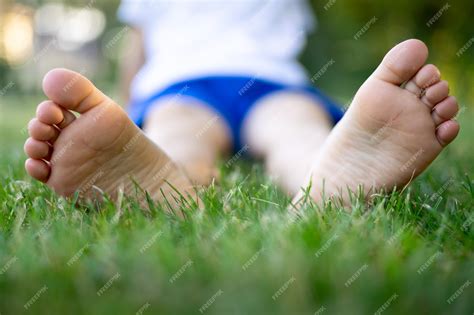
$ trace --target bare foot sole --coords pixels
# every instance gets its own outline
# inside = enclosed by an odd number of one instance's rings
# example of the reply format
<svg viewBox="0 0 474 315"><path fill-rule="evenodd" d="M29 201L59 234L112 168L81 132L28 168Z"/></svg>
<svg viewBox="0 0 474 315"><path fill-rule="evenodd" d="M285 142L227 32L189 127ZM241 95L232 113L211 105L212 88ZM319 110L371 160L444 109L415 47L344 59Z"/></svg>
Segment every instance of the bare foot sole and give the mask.
<svg viewBox="0 0 474 315"><path fill-rule="evenodd" d="M317 202L329 197L341 197L345 205L349 203L349 191L356 192L361 188L365 193L369 194L383 189L390 190L403 187L428 167L433 160L438 156L445 146L455 139L459 131L459 125L453 118L459 109L456 99L449 95L448 82L440 80L440 71L434 65L425 65L428 55L428 48L419 40L408 40L394 47L386 56L378 68L361 87L344 117L331 133L314 165L310 178L312 186L310 194ZM302 198L301 193L296 199Z"/></svg>
<svg viewBox="0 0 474 315"><path fill-rule="evenodd" d="M147 138L133 123L119 106L101 92L88 80L80 74L64 69L54 69L46 75L43 82L43 90L49 99L38 105L36 117L29 124L30 137L26 142L24 148L29 158L24 165L28 174L34 178L45 183L57 193L66 197L79 193L80 197L94 200L101 197L103 192L115 199L120 190L127 194L136 194L137 184L155 200L163 201L165 197L178 198L175 189L184 195L194 194L191 185L187 179L163 151Z"/></svg>

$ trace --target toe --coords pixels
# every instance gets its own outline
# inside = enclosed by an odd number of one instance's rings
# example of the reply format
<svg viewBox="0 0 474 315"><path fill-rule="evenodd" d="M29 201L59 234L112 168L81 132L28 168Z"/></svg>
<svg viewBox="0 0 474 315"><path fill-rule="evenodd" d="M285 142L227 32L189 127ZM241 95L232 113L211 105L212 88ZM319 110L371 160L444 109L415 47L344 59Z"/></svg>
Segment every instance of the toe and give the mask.
<svg viewBox="0 0 474 315"><path fill-rule="evenodd" d="M432 65L426 65L419 71L418 71L414 78L413 78L406 84L405 88L420 97L424 89L426 89L434 84L438 83L440 80L440 72L436 66Z"/></svg>
<svg viewBox="0 0 474 315"><path fill-rule="evenodd" d="M36 118L35 118L30 121L30 122L28 126L28 130L31 137L37 140L42 141L47 141L51 142L51 143L55 141L59 135L59 130L58 130L54 127L50 125L48 125L40 121Z"/></svg>
<svg viewBox="0 0 474 315"><path fill-rule="evenodd" d="M442 146L446 146L447 145L455 139L459 132L460 128L459 124L456 121L452 120L448 120L439 125L439 126L436 131L436 135L439 142Z"/></svg>
<svg viewBox="0 0 474 315"><path fill-rule="evenodd" d="M46 142L37 140L32 138L30 138L25 142L24 149L25 152L30 158L39 160L40 159L48 159L51 155L52 149Z"/></svg>
<svg viewBox="0 0 474 315"><path fill-rule="evenodd" d="M36 113L38 120L46 124L51 125L55 125L62 129L71 123L76 118L74 114L68 110L65 109L53 102L49 100L45 101L38 105Z"/></svg>
<svg viewBox="0 0 474 315"><path fill-rule="evenodd" d="M47 163L41 160L29 159L25 161L25 168L28 174L32 177L40 181L45 182L48 180L50 173L50 168L47 164Z"/></svg>
<svg viewBox="0 0 474 315"><path fill-rule="evenodd" d="M102 103L110 100L101 92L86 78L79 73L64 69L54 69L46 74L43 80L43 90L49 99L67 109L82 113Z"/></svg>
<svg viewBox="0 0 474 315"><path fill-rule="evenodd" d="M453 118L459 110L458 103L455 97L451 96L449 96L444 100L438 104L437 104L433 110L432 115L434 121L437 126L444 122Z"/></svg>
<svg viewBox="0 0 474 315"><path fill-rule="evenodd" d="M425 93L421 99L425 104L432 108L437 104L447 98L449 94L449 86L447 81L441 81L426 89Z"/></svg>
<svg viewBox="0 0 474 315"><path fill-rule="evenodd" d="M394 47L385 57L381 64L374 73L374 75L383 80L394 84L399 85L411 79L423 66L428 56L428 49L424 43L418 40L412 39L403 42Z"/></svg>
<svg viewBox="0 0 474 315"><path fill-rule="evenodd" d="M64 129L65 128L73 122L76 118L76 117L73 113L68 110L61 108L62 109L64 118L62 122L57 125L60 129Z"/></svg>
<svg viewBox="0 0 474 315"><path fill-rule="evenodd" d="M417 86L423 89L426 89L431 86L439 82L441 77L440 71L439 70L436 66L429 64L430 65L425 65L415 76L413 79Z"/></svg>
<svg viewBox="0 0 474 315"><path fill-rule="evenodd" d="M57 125L61 123L64 119L63 111L62 111L58 105L51 101L44 101L38 105L36 113L36 118L37 116L38 120L46 124L51 125Z"/></svg>

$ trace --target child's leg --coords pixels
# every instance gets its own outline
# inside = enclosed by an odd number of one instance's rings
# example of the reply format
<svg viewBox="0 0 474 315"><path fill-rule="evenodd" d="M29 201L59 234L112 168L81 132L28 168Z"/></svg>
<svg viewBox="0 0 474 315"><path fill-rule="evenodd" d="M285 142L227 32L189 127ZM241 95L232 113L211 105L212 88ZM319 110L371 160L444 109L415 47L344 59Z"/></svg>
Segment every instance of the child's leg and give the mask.
<svg viewBox="0 0 474 315"><path fill-rule="evenodd" d="M449 97L449 87L447 82L440 80L440 72L434 65L425 65L428 55L428 49L425 44L417 40L408 40L394 47L385 57L373 74L369 77L356 94L352 103L343 118L333 130L314 163L310 179L312 184L311 195L318 203L329 197L338 197L346 205L351 204L351 195L348 190L355 192L362 188L367 197L382 190L391 191L395 188L402 189L426 168L457 135L459 131L459 125L453 118L458 110L458 105L455 97Z"/></svg>
<svg viewBox="0 0 474 315"><path fill-rule="evenodd" d="M182 167L193 182L200 185L209 185L216 174L216 161L220 156L229 152L231 147L231 137L225 122L211 109L193 98L182 97L178 100L168 98L158 101L153 107L144 123L144 131L146 135L169 155L173 161Z"/></svg>
<svg viewBox="0 0 474 315"><path fill-rule="evenodd" d="M96 88L90 81L78 73L63 69L55 69L47 74L43 81L43 90L49 99L38 106L36 116L29 124L30 137L25 144L25 150L29 157L25 164L27 172L33 177L45 183L59 194L68 197L78 193L82 199L102 200L102 191L115 199L122 193L139 198L144 207L148 206L144 195L137 185L145 191L155 201L166 201L172 205L177 205L174 201L189 194L196 201L195 191L187 177L163 151L145 136L143 132L132 122L122 108ZM75 113L81 114L77 119Z"/></svg>
<svg viewBox="0 0 474 315"><path fill-rule="evenodd" d="M269 175L275 178L278 184L288 192L293 194L299 191L306 178L309 174L310 168L323 143L331 131L332 125L331 120L323 108L317 104L315 100L309 96L299 92L276 92L264 98L255 105L243 125L243 141L248 144L251 153L264 158L265 164Z"/></svg>

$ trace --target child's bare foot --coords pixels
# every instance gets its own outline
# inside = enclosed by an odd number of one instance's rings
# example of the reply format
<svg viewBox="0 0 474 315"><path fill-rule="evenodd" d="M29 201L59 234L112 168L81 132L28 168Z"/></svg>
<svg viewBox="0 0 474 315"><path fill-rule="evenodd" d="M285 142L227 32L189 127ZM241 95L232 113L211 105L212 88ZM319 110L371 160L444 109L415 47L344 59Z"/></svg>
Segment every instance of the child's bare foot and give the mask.
<svg viewBox="0 0 474 315"><path fill-rule="evenodd" d="M428 55L428 48L419 40L408 40L398 45L389 52L381 64L369 79L360 88L346 114L330 135L314 165L311 178L313 187L311 191L312 197L318 201L322 199L323 189L326 197L338 196L348 203L348 189L354 192L361 186L367 194L382 189L403 188L410 180L420 174L457 135L459 130L459 124L452 119L458 111L456 98L448 96L449 90L447 82L440 80L440 72L434 65L424 65Z"/></svg>
<svg viewBox="0 0 474 315"><path fill-rule="evenodd" d="M189 182L162 151L146 137L129 119L123 110L95 87L89 80L77 73L63 69L57 69L49 72L44 78L43 89L49 100L40 104L37 109L37 117L32 120L29 125L30 138L25 142L25 151L30 158L25 163L26 170L34 178L45 183L59 194L65 196L70 196L77 192L84 198L97 198L101 190L114 198L121 188L127 194L133 193L136 188L135 182L157 200L161 200L161 190L168 195L173 189L164 181L167 181L184 194L191 193ZM77 119L73 112L81 114Z"/></svg>

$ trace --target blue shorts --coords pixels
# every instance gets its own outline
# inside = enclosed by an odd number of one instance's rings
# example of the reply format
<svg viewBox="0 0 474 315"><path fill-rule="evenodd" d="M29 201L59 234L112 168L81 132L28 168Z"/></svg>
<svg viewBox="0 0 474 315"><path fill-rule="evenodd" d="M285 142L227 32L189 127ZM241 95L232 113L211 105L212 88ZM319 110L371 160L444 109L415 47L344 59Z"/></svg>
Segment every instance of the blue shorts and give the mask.
<svg viewBox="0 0 474 315"><path fill-rule="evenodd" d="M229 76L214 76L210 77L204 77L185 81L174 84L158 92L151 97L141 102L133 102L129 107L129 114L132 120L141 128L150 108L154 104L160 99L164 97L176 97L185 96L194 98L204 103L221 115L228 125L232 133L234 149L237 153L242 147L241 130L243 121L256 102L262 98L272 93L284 91L305 93L313 98L325 109L332 119L335 125L341 119L344 113L338 105L311 85L303 86L293 86L249 77Z"/></svg>

